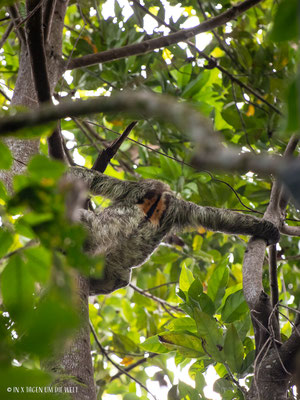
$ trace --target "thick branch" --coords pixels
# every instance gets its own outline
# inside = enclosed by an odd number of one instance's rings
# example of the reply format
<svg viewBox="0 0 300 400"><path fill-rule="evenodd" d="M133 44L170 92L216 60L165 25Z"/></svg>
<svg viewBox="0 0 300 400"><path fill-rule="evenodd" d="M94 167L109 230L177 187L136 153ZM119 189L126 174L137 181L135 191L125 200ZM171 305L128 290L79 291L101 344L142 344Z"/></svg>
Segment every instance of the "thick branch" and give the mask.
<svg viewBox="0 0 300 400"><path fill-rule="evenodd" d="M255 306L260 296L263 291L262 278L262 266L264 258L266 247L266 243L264 240L253 238L251 238L247 246L244 257L243 268L243 286L245 299L249 306L250 310L255 308Z"/></svg>
<svg viewBox="0 0 300 400"><path fill-rule="evenodd" d="M280 232L286 235L293 236L300 236L300 226L289 226L285 224L281 227Z"/></svg>
<svg viewBox="0 0 300 400"><path fill-rule="evenodd" d="M195 27L188 29L179 31L163 37L149 40L115 49L111 49L100 53L92 54L77 58L74 59L69 62L67 68L72 70L78 68L120 59L134 55L144 54L159 48L169 46L186 40L193 37L198 34L209 31L230 21L236 18L252 7L263 1L261 0L245 0L244 2L232 7L218 16L204 22Z"/></svg>
<svg viewBox="0 0 300 400"><path fill-rule="evenodd" d="M266 338L261 343L260 337L267 332L275 339L279 339L279 329L278 316L274 319L275 314L270 311L270 320L266 321L261 319L261 312L258 311L263 307L261 303L263 290L262 277L263 264L266 247L266 243L259 239L251 238L247 247L244 259L243 268L243 287L245 298L250 309L257 313L257 322L255 339L257 352L260 352L265 344ZM281 185L276 178L271 191L270 202L264 215L264 219L271 220L279 229L284 222L284 212L280 209L279 205L281 193ZM276 265L276 249L273 245L270 250L270 279L273 298L273 307L278 301L277 274ZM286 150L282 159L286 161L295 148L295 138L291 137Z"/></svg>
<svg viewBox="0 0 300 400"><path fill-rule="evenodd" d="M215 149L215 153L214 151L204 153L201 149L201 142L197 140L199 144L197 152L192 159L192 166L199 170L208 169L217 171L240 172L245 172L251 171L260 174L274 174L276 175L283 164L289 165L280 156L260 155L255 155L248 152L246 153L240 153L231 147L227 148L224 152L224 149L220 147Z"/></svg>
<svg viewBox="0 0 300 400"><path fill-rule="evenodd" d="M287 169L300 163L296 161L291 161L278 156L258 155L247 153L240 153L237 149L232 147L224 148L221 144L209 121L187 104L179 103L171 97L159 95L146 91L136 92L124 91L110 97L99 97L87 100L81 100L65 102L57 106L45 105L36 110L18 114L0 120L0 136L10 134L20 129L45 123L67 117L73 117L100 112L123 112L137 118L142 111L143 119L154 117L166 121L172 121L175 126L183 132L189 132L189 136L198 142L199 151L193 160L195 167L201 169L205 166L212 169L217 167L222 170L243 172L252 171L258 173L273 174L278 175L282 169Z"/></svg>
<svg viewBox="0 0 300 400"><path fill-rule="evenodd" d="M42 22L42 2L39 0L26 0L27 12L29 15L34 9L35 11L27 21L26 24L26 28L28 48L33 76L34 85L37 95L39 103L47 102L51 102L51 94L49 81L48 77L46 56L44 46Z"/></svg>
<svg viewBox="0 0 300 400"><path fill-rule="evenodd" d="M131 131L137 123L137 121L133 121L133 122L129 124L120 137L119 137L108 147L99 154L92 168L93 169L95 170L103 173L111 159L114 157L121 145L128 136Z"/></svg>
<svg viewBox="0 0 300 400"><path fill-rule="evenodd" d="M28 50L30 55L30 59L34 85L39 103L48 103L52 102L50 85L48 76L47 61L44 44L43 23L43 17L42 2L39 0L27 0L26 3L28 14L31 14L26 23L27 41ZM64 161L64 153L59 126L57 126L52 135L48 139L49 155L54 158ZM54 9L54 4L52 4Z"/></svg>

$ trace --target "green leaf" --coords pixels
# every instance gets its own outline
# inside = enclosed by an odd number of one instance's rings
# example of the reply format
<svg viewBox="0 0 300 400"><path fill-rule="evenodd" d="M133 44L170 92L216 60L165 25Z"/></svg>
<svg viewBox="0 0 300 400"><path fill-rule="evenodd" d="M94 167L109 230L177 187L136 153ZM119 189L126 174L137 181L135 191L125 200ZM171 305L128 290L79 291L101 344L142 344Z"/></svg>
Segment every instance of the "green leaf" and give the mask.
<svg viewBox="0 0 300 400"><path fill-rule="evenodd" d="M240 372L242 365L244 352L243 348L243 344L240 339L238 335L237 331L233 324L230 324L228 328L225 336L224 345L224 354L227 362L232 372L236 373Z"/></svg>
<svg viewBox="0 0 300 400"><path fill-rule="evenodd" d="M300 91L299 86L297 80L294 80L289 86L287 92L287 109L288 107L287 124L286 129L288 132L292 132L296 131L300 129L300 123L299 108L300 104L299 95ZM299 81L299 76L298 79Z"/></svg>
<svg viewBox="0 0 300 400"><path fill-rule="evenodd" d="M12 135L19 138L24 139L34 139L40 137L46 137L52 134L56 126L56 122L51 122L42 125L26 127L18 130L18 131L10 133L11 132L6 133L9 135Z"/></svg>
<svg viewBox="0 0 300 400"><path fill-rule="evenodd" d="M199 278L196 278L189 288L188 293L189 303L192 307L196 306L202 311L207 313L208 314L212 315L214 314L215 308L214 304L211 299L207 294L203 293L203 285Z"/></svg>
<svg viewBox="0 0 300 400"><path fill-rule="evenodd" d="M195 332L197 331L197 328L195 322L192 318L187 317L183 317L181 318L177 318L172 320L168 323L167 328L174 331L177 330L177 331L182 330L190 331Z"/></svg>
<svg viewBox="0 0 300 400"><path fill-rule="evenodd" d="M160 343L159 339L157 335L156 335L147 339L142 343L140 345L141 348L147 351L148 351L161 354L162 353L167 353L168 351L168 349Z"/></svg>
<svg viewBox="0 0 300 400"><path fill-rule="evenodd" d="M160 157L160 167L164 176L169 178L171 180L178 180L181 175L182 175L182 171L181 167L179 163L167 157L161 156Z"/></svg>
<svg viewBox="0 0 300 400"><path fill-rule="evenodd" d="M209 296L205 293L203 293L199 296L198 301L198 305L200 310L212 316L214 313L216 309L216 308L213 302Z"/></svg>
<svg viewBox="0 0 300 400"><path fill-rule="evenodd" d="M233 384L225 378L221 378L221 379L216 380L213 386L214 391L223 395L227 392L225 391L230 391L232 392L234 388Z"/></svg>
<svg viewBox="0 0 300 400"><path fill-rule="evenodd" d="M243 316L248 310L247 302L246 304L244 297L243 292L244 291L240 290L228 296L223 307L221 317L222 315L222 320L227 323L230 323L234 321L239 320L241 316Z"/></svg>
<svg viewBox="0 0 300 400"><path fill-rule="evenodd" d="M2 7L12 5L17 2L14 0L0 0L0 7Z"/></svg>
<svg viewBox="0 0 300 400"><path fill-rule="evenodd" d="M13 159L10 150L7 145L0 140L0 169L8 169L11 167Z"/></svg>
<svg viewBox="0 0 300 400"><path fill-rule="evenodd" d="M10 257L9 261L2 273L1 280L1 289L3 297L3 301L6 308L12 317L17 318L26 318L26 313L32 309L33 303L34 284L34 280L26 264L19 255L17 254Z"/></svg>
<svg viewBox="0 0 300 400"><path fill-rule="evenodd" d="M274 41L292 40L297 38L299 34L299 5L298 0L283 0L279 5L274 19L274 23L273 28L270 35L270 39Z"/></svg>
<svg viewBox="0 0 300 400"><path fill-rule="evenodd" d="M179 393L180 395L180 399L199 400L201 399L197 390L193 388L185 383L180 381L178 384Z"/></svg>
<svg viewBox="0 0 300 400"><path fill-rule="evenodd" d="M17 386L21 392L20 388L33 387L42 387L44 388L49 387L52 381L52 376L44 371L33 368L29 369L21 366L15 367L6 365L0 368L0 398L8 400L16 400L17 398L22 396L25 400L33 399L33 397L39 400L46 399L44 400L49 400L53 399L54 393L44 393L40 394L36 393L26 393L24 389L24 393L9 393L7 389Z"/></svg>
<svg viewBox="0 0 300 400"><path fill-rule="evenodd" d="M28 165L28 170L31 175L32 176L39 180L46 178L47 179L52 179L57 180L64 173L66 168L64 164L60 162L55 160L51 160L47 157L42 155L37 155L33 157Z"/></svg>
<svg viewBox="0 0 300 400"><path fill-rule="evenodd" d="M199 297L203 292L203 285L199 278L196 278L192 283L189 288L188 291L188 297L198 302Z"/></svg>
<svg viewBox="0 0 300 400"><path fill-rule="evenodd" d="M202 345L202 341L196 336L190 333L180 332L167 332L158 335L159 341L166 347L171 350L176 350L185 357L197 358L205 355Z"/></svg>
<svg viewBox="0 0 300 400"><path fill-rule="evenodd" d="M198 74L197 78L194 79L187 85L182 94L182 97L188 99L188 98L192 98L195 94L198 94L208 81L210 77L210 71L203 71Z"/></svg>
<svg viewBox="0 0 300 400"><path fill-rule="evenodd" d="M26 263L29 271L33 277L35 281L46 284L45 283L49 280L51 271L51 263L52 259L51 254L48 250L41 246L38 247L25 249L23 253L26 258Z"/></svg>
<svg viewBox="0 0 300 400"><path fill-rule="evenodd" d="M216 305L217 305L222 302L221 301L225 293L225 291L228 280L229 273L227 265L228 264L228 260L227 255L217 266L213 272L208 282L207 294Z"/></svg>
<svg viewBox="0 0 300 400"><path fill-rule="evenodd" d="M185 261L182 266L181 272L179 280L179 287L183 292L187 292L189 289L194 280L193 274L192 273L188 268L186 265Z"/></svg>
<svg viewBox="0 0 300 400"><path fill-rule="evenodd" d="M3 182L1 180L0 182L0 198L5 201L6 201L8 196L7 195L7 191L5 186Z"/></svg>
<svg viewBox="0 0 300 400"><path fill-rule="evenodd" d="M124 395L123 400L140 400L140 397L133 393L128 393Z"/></svg>
<svg viewBox="0 0 300 400"><path fill-rule="evenodd" d="M202 373L206 371L209 365L210 365L215 361L211 358L207 359L201 359L192 364L189 370L189 374L194 380L197 373L198 372Z"/></svg>
<svg viewBox="0 0 300 400"><path fill-rule="evenodd" d="M32 317L28 319L26 333L20 340L18 346L21 350L44 357L49 356L49 349L56 343L63 343L66 338L78 327L79 321L79 316L72 298L68 293L61 291L61 292L55 289L47 293L47 294L40 302L36 308Z"/></svg>
<svg viewBox="0 0 300 400"><path fill-rule="evenodd" d="M118 350L119 352L126 353L134 353L138 351L138 346L130 338L125 335L113 333L113 341L114 349Z"/></svg>
<svg viewBox="0 0 300 400"><path fill-rule="evenodd" d="M228 107L223 109L223 110L221 113L222 118L224 119L226 123L233 127L237 131L242 129L241 119L240 118L235 106L230 106Z"/></svg>
<svg viewBox="0 0 300 400"><path fill-rule="evenodd" d="M179 87L179 88L183 88L189 81L191 76L192 66L191 64L186 64L178 70L174 70L170 71L171 75L173 76L177 83Z"/></svg>
<svg viewBox="0 0 300 400"><path fill-rule="evenodd" d="M220 362L224 362L223 343L223 339L221 330L218 327L216 320L207 314L195 308L194 312L194 316L199 334L205 341L203 345L205 351L209 353L216 361Z"/></svg>
<svg viewBox="0 0 300 400"><path fill-rule="evenodd" d="M196 390L200 393L202 397L205 397L204 392L204 388L206 385L206 383L204 375L199 371L197 371L195 377L195 386Z"/></svg>
<svg viewBox="0 0 300 400"><path fill-rule="evenodd" d="M11 245L12 245L13 241L13 237L8 231L4 230L0 230L0 258L1 258L7 254Z"/></svg>

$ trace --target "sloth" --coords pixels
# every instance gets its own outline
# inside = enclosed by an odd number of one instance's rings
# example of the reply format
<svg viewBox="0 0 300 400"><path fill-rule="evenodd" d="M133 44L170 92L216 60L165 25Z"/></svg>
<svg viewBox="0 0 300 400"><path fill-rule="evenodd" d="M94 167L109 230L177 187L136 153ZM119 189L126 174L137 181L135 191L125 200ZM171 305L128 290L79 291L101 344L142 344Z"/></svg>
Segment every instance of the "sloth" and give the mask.
<svg viewBox="0 0 300 400"><path fill-rule="evenodd" d="M279 241L280 235L276 226L266 220L228 210L211 207L203 207L176 197L167 184L157 180L125 181L107 176L97 171L80 167L70 167L70 174L75 178L84 181L92 195L100 195L111 200L112 204L106 208L93 211L79 208L76 213L76 218L85 228L87 232L87 238L84 250L91 255L104 255L105 261L103 276L99 279L90 277L90 295L107 294L112 292L129 284L132 269L145 263L167 235L181 231L187 227L197 227L202 226L206 229L231 234L251 235L265 240L268 246Z"/></svg>

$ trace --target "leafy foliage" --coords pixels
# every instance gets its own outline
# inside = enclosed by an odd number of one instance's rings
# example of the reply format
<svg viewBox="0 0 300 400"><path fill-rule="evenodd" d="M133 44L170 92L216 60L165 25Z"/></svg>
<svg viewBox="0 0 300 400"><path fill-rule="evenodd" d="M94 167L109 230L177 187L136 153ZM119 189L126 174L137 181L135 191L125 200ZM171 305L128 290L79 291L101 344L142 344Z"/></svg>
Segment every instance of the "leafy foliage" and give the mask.
<svg viewBox="0 0 300 400"><path fill-rule="evenodd" d="M225 399L242 399L241 387L235 383L242 378L247 386L253 371L254 340L249 311L242 293L242 262L247 238L208 232L200 227L197 231L185 232L181 237L183 245L162 246L141 269L133 271L133 286L118 291L108 296L99 296L90 303L90 319L106 351L115 355L123 368L152 391L153 384L170 399L206 399L207 371L213 368L218 377L213 389ZM291 133L299 130L299 78L296 73L299 50L296 41L300 31L296 16L297 0L283 0L274 8L272 0L266 0L237 20L218 28L203 47L205 55L212 57L212 64L193 46L185 44L175 45L150 53L74 70L65 74L57 86L55 95L86 98L93 94L106 95L127 88L143 88L176 97L179 101L188 101L198 110L212 120L223 141L249 151L281 154ZM41 155L35 156L28 166L26 175L14 177L15 194L9 195L0 184L1 229L0 233L1 285L2 299L0 321L0 381L13 388L16 382L26 382L25 386L46 386L52 378L41 371L37 359L46 357L50 347L59 342L61 346L79 323L74 295L74 271L101 273L102 261L83 255L84 233L80 227L68 223L65 216L65 194L60 188L60 179L65 170L61 163L48 160L45 136L51 129L51 124L41 129L23 129L21 137L41 136ZM224 173L196 172L188 162L194 150L187 133L178 132L171 123L161 123L155 120L144 120L141 109L141 119L106 171L110 175L123 179L152 178L164 180L184 198L199 204L234 209L261 215L270 199L271 179L256 175L228 175ZM150 18L138 7L125 19L125 8L114 0L114 16L105 17L107 2L97 2L86 0L78 5L72 2L66 14L63 47L65 57L78 57L123 46L161 35L162 24L151 33L147 33ZM83 120L62 120L62 130L70 155L87 167L92 166L100 150L119 135L130 121L117 113L113 115L88 116ZM99 395L112 394L126 400L147 398L146 392L127 376L108 363L92 336L93 361ZM282 237L279 265L280 302L296 309L300 299L299 255L296 238ZM165 8L159 0L145 1L148 10L175 29L180 29L195 18L205 21L197 0L187 0L181 6L178 19L166 17L171 7L179 6L174 0ZM13 32L3 46L0 80L1 91L14 88L18 67L17 53L20 45ZM213 1L200 3L207 16L212 17L233 5L229 0ZM6 145L0 141L0 169L9 169L13 157ZM180 371L186 367L194 385L175 379L172 361ZM283 335L289 336L294 315L285 316L285 310L280 317ZM291 205L286 212L291 224L296 224L299 219L298 211ZM108 205L103 199L94 197L94 205ZM6 108L10 101L0 95L1 106ZM207 37L199 35L195 42L198 47ZM34 395L35 399L53 397L44 393ZM17 398L17 394L4 392L5 398ZM149 366L155 367L156 373L150 378ZM0 37L5 32L7 25L1 24ZM266 269L264 287L269 289ZM1 9L0 17L5 18L5 9Z"/></svg>

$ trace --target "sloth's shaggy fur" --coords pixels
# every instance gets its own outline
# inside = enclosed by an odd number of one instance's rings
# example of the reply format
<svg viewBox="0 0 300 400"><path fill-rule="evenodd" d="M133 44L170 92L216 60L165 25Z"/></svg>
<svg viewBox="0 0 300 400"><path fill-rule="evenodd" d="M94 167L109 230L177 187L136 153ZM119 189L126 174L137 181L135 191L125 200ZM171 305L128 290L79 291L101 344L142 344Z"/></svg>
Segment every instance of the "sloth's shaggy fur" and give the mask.
<svg viewBox="0 0 300 400"><path fill-rule="evenodd" d="M85 250L92 255L101 254L105 256L105 270L102 279L90 278L90 294L107 294L130 283L131 269L142 265L156 249L167 234L182 230L187 227L195 227L202 226L210 230L233 234L239 234L255 236L266 240L268 245L275 243L279 240L279 230L269 221L223 209L199 206L193 203L177 198L168 185L157 180L123 181L102 174L96 171L78 167L71 167L71 174L86 183L92 194L102 196L112 200L112 205L106 208L92 211L82 209L78 210L78 218L88 231L88 237Z"/></svg>

